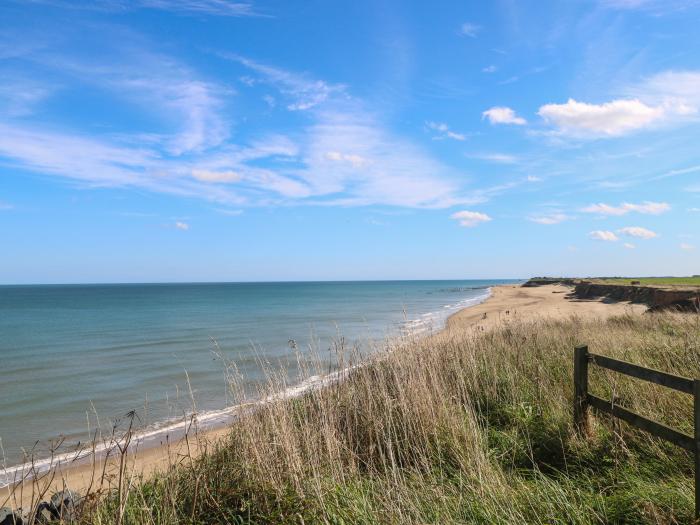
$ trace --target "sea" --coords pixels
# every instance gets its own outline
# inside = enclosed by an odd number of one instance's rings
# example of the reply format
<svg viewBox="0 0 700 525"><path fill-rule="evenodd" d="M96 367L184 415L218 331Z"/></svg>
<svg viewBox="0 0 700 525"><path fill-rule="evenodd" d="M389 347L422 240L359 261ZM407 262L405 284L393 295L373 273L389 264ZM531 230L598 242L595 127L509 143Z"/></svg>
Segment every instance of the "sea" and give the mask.
<svg viewBox="0 0 700 525"><path fill-rule="evenodd" d="M310 282L44 285L0 285L0 486L9 482L18 465L75 450L128 425L153 439L196 414L200 421L224 423L232 408L243 401L255 401L274 375L290 388L308 387L309 367L315 367L314 377L335 373L344 364L339 354L373 352L388 338L415 336L441 329L450 314L486 300L493 285L520 282L509 280L438 280L430 281Z"/></svg>

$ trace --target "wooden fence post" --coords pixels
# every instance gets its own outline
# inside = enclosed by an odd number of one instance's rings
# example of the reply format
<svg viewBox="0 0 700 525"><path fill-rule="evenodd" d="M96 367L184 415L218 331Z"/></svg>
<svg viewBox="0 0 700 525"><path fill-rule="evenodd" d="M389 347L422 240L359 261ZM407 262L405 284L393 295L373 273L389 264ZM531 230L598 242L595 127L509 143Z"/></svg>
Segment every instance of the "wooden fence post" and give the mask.
<svg viewBox="0 0 700 525"><path fill-rule="evenodd" d="M695 506L695 522L700 524L700 379L694 379L693 384L694 410L694 443L695 445L694 456Z"/></svg>
<svg viewBox="0 0 700 525"><path fill-rule="evenodd" d="M588 435L589 431L588 400L587 402L588 386L588 346L576 346L574 354L574 422L576 430L582 435ZM698 421L696 411L696 422Z"/></svg>

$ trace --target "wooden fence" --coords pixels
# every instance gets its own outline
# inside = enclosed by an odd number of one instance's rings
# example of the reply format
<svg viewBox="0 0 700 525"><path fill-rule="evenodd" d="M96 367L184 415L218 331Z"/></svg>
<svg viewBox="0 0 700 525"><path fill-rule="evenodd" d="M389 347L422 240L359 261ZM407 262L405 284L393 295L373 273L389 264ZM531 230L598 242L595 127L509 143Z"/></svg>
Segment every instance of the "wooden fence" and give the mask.
<svg viewBox="0 0 700 525"><path fill-rule="evenodd" d="M700 379L691 379L666 373L608 357L590 353L587 346L577 346L574 353L574 423L579 432L585 434L589 433L589 407L621 419L634 426L694 453L695 489L695 521L700 524ZM679 391L693 396L694 433L692 437L669 427L628 410L612 401L607 401L588 392L588 365L591 364Z"/></svg>

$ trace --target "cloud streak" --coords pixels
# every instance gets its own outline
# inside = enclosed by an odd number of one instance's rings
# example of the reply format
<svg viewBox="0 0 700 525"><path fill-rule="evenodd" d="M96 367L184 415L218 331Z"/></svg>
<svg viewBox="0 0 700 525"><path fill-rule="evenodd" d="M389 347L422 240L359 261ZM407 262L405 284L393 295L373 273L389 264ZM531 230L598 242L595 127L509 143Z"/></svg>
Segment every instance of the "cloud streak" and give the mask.
<svg viewBox="0 0 700 525"><path fill-rule="evenodd" d="M437 132L437 135L433 138L438 139L443 139L445 138L460 141L466 140L466 136L463 134L455 132L449 129L448 124L429 121L425 125L431 130Z"/></svg>
<svg viewBox="0 0 700 525"><path fill-rule="evenodd" d="M586 207L581 210L582 212L602 215L615 216L622 216L631 212L635 212L643 214L658 215L665 213L671 209L670 204L663 202L656 202L646 201L640 204L624 203L618 206L614 206L603 203L593 204Z"/></svg>
<svg viewBox="0 0 700 525"><path fill-rule="evenodd" d="M625 227L618 230L617 232L625 235L643 239L649 239L654 238L658 236L658 234L648 229L641 227Z"/></svg>
<svg viewBox="0 0 700 525"><path fill-rule="evenodd" d="M34 3L61 8L95 11L120 12L137 9L148 9L168 11L179 14L188 14L230 17L237 17L260 16L255 10L252 3L246 2L238 2L227 0L93 0L87 3L80 3L67 0L28 0Z"/></svg>

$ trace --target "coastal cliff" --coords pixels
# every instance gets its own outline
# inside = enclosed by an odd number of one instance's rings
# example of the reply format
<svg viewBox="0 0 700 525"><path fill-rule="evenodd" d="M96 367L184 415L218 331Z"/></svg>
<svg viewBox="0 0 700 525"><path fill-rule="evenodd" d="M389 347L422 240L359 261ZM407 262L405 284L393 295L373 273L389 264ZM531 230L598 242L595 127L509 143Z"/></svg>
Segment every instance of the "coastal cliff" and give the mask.
<svg viewBox="0 0 700 525"><path fill-rule="evenodd" d="M696 286L678 287L641 284L637 281L633 284L610 283L603 280L592 280L552 277L535 277L524 283L522 287L535 287L556 284L564 285L573 287L572 296L579 299L607 298L617 301L625 301L647 305L651 311L667 309L690 312L700 312L700 287Z"/></svg>
<svg viewBox="0 0 700 525"><path fill-rule="evenodd" d="M649 305L649 310L674 309L681 311L700 311L700 288L676 289L650 286L628 285L598 283L582 280L574 285L573 296L582 299L604 297L619 301L627 301Z"/></svg>

